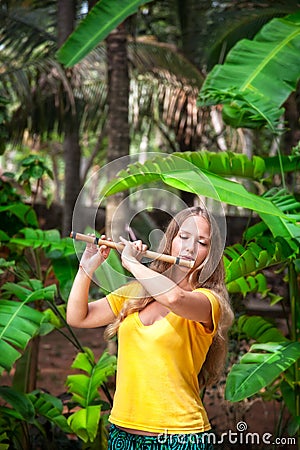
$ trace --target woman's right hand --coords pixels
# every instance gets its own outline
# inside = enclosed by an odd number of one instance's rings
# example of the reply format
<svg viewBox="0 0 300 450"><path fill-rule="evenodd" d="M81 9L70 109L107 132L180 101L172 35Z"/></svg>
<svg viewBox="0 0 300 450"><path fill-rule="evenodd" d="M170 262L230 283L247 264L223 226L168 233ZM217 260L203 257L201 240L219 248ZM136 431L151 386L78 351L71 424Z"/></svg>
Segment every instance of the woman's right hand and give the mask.
<svg viewBox="0 0 300 450"><path fill-rule="evenodd" d="M91 277L95 271L107 258L111 249L104 245L98 246L95 244L88 243L81 258L80 263L80 267ZM106 236L102 234L101 239L111 240L110 238L106 238ZM94 237L91 233L90 235Z"/></svg>

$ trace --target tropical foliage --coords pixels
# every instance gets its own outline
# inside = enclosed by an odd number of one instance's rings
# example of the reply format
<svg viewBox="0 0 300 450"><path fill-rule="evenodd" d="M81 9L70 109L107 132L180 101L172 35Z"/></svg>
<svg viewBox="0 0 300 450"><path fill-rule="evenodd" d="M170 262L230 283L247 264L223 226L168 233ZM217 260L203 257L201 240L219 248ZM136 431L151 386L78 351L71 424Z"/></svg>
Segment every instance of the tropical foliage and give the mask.
<svg viewBox="0 0 300 450"><path fill-rule="evenodd" d="M300 76L300 70L298 57L300 48L300 12L283 18L274 19L264 26L260 32L256 35L253 41L245 39L239 41L229 53L224 64L215 66L208 76L201 90L199 97L199 105L223 104L223 120L234 127L258 128L267 125L274 131L277 127L279 120L285 110L281 107L292 91L296 89L297 82Z"/></svg>
<svg viewBox="0 0 300 450"><path fill-rule="evenodd" d="M82 407L69 416L68 422L73 430L76 430L76 434L85 442L94 442L98 431L102 402L98 390L100 385L104 383L109 375L113 375L116 367L115 358L106 352L102 354L101 358L96 362L93 353L90 349L86 349L84 353L78 353L71 368L79 369L87 374L69 375L66 382L69 392L72 393L72 400Z"/></svg>
<svg viewBox="0 0 300 450"><path fill-rule="evenodd" d="M38 227L37 218L31 206L25 204L9 183L1 180L0 196L2 205L0 209L1 225L10 222L10 227L0 230L1 248L6 250L6 258L0 258L1 293L0 310L0 375L14 371L11 386L1 386L0 391L1 404L0 435L0 448L33 449L33 439L55 443L67 434L74 433L86 443L94 441L104 446L106 433L104 416L100 412L104 413L110 406L111 398L106 386L107 378L115 372L116 358L105 353L97 361L90 349L82 346L71 328L67 325L65 317L66 301L77 267L77 258L73 242L68 238L61 239L59 232L55 230L42 231ZM41 389L36 389L36 373L32 374L30 368L35 366L33 347L38 346L40 338L54 331L59 332L80 351L72 367L84 371L88 375L70 375L66 381L70 392L64 401ZM103 400L99 393L100 389L105 392L109 403ZM13 236L6 233L7 228ZM31 180L23 177L26 182ZM38 171L40 177L42 172Z"/></svg>

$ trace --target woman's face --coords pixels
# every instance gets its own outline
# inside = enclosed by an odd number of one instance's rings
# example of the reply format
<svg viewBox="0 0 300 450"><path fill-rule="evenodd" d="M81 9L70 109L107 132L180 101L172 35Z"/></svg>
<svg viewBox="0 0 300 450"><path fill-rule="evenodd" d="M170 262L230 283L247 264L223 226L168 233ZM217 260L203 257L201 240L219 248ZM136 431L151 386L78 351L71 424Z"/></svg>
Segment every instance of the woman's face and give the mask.
<svg viewBox="0 0 300 450"><path fill-rule="evenodd" d="M187 218L182 224L173 240L171 250L171 255L181 257L179 258L195 261L194 268L198 267L208 255L210 244L210 227L208 221L202 216L195 215Z"/></svg>

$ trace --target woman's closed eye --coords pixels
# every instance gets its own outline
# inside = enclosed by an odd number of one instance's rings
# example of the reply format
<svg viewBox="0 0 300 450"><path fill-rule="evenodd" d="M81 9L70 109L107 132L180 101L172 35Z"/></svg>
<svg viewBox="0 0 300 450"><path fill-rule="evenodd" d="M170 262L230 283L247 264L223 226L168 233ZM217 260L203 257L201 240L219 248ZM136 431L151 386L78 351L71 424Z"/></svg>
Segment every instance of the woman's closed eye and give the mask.
<svg viewBox="0 0 300 450"><path fill-rule="evenodd" d="M183 234L179 234L179 237L182 239L188 239L188 236Z"/></svg>
<svg viewBox="0 0 300 450"><path fill-rule="evenodd" d="M203 246L207 246L208 244L207 240L203 239L199 239L197 242L201 245ZM189 239L190 236L186 234L179 234L179 236L182 240L186 240Z"/></svg>

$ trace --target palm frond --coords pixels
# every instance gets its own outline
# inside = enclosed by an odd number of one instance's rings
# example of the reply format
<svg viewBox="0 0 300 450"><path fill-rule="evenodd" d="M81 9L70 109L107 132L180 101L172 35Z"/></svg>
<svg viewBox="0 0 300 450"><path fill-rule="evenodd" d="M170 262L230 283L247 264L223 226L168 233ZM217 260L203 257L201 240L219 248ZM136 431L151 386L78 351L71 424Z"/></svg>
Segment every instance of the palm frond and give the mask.
<svg viewBox="0 0 300 450"><path fill-rule="evenodd" d="M53 131L60 133L62 129L62 125L67 115L72 114L75 110L80 120L82 129L99 130L99 126L103 121L103 114L105 110L107 90L105 78L101 80L101 74L95 75L96 69L91 69L89 78L86 71L87 65L78 65L74 71L72 78L65 72L57 61L51 58L43 58L27 62L22 68L15 69L10 66L0 76L3 94L15 104L10 123L13 123L9 128L11 136L18 141L22 139L24 130L28 129L32 133L49 135Z"/></svg>
<svg viewBox="0 0 300 450"><path fill-rule="evenodd" d="M54 25L56 17L52 8L42 8L36 9L22 7L18 8L14 8L7 10L0 7L0 32L1 58L4 56L11 61L11 65L21 65L29 59L43 55L48 55L53 54L56 49L56 39L53 33Z"/></svg>
<svg viewBox="0 0 300 450"><path fill-rule="evenodd" d="M146 37L129 41L128 45L129 57L134 68L137 69L140 74L153 72L159 79L171 82L176 80L182 83L182 85L187 84L187 87L193 87L199 89L204 80L204 76L196 66L190 61L173 45L162 43Z"/></svg>
<svg viewBox="0 0 300 450"><path fill-rule="evenodd" d="M141 126L143 119L148 120L150 114L153 119L152 124L159 128L165 126L167 130L171 130L176 138L176 141L192 148L197 148L203 139L205 124L207 120L205 111L198 108L196 103L199 89L203 82L203 77L200 71L180 53L175 46L160 43L150 39L139 39L129 43L128 52L132 68L132 87L131 91L132 115L131 120L136 129L136 125Z"/></svg>

